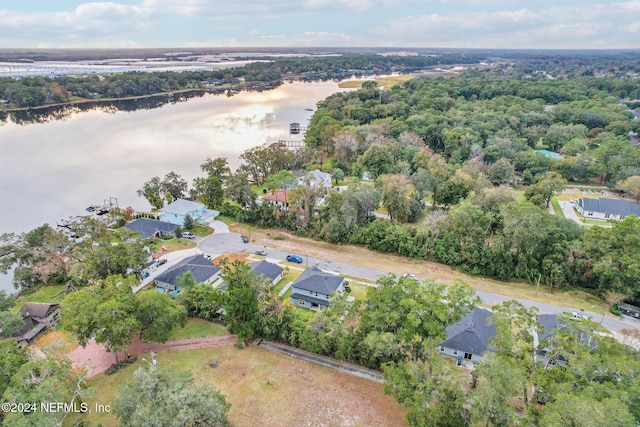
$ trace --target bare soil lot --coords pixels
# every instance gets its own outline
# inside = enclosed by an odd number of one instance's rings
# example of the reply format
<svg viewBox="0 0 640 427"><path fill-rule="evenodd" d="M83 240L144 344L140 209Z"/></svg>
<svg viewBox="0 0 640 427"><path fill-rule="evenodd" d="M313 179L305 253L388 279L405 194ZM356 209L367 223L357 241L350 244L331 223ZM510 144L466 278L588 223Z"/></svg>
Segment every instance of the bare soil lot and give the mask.
<svg viewBox="0 0 640 427"><path fill-rule="evenodd" d="M343 427L362 426L399 427L406 426L406 412L389 396L383 394L382 385L276 353L250 346L242 350L232 345L201 349L173 351L157 354L158 367L164 369L185 369L191 371L197 382L211 383L224 394L232 406L229 415L233 424L237 426L261 426L270 427L293 426ZM137 363L110 376L100 375L90 380L89 384L96 392L96 397L85 399L90 407L94 407L94 403L108 404L121 385L131 380L133 371L140 366L147 367L139 358ZM71 425L79 419L108 426L118 426L118 420L111 414L92 414L68 417L64 425ZM208 361L212 359L218 360L219 364L216 368L208 367Z"/></svg>

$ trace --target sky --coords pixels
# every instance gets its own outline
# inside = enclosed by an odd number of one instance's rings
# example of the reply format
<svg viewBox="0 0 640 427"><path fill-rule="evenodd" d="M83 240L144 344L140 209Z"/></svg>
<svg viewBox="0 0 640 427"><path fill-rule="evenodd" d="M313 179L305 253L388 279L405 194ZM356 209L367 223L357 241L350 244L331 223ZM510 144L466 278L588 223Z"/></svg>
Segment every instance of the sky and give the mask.
<svg viewBox="0 0 640 427"><path fill-rule="evenodd" d="M34 0L12 1L2 0L0 4L0 48L134 48L157 47L344 47L479 48L601 49L605 48L632 49L640 48L640 0L620 1L588 0L223 0L122 0L89 2L76 0Z"/></svg>

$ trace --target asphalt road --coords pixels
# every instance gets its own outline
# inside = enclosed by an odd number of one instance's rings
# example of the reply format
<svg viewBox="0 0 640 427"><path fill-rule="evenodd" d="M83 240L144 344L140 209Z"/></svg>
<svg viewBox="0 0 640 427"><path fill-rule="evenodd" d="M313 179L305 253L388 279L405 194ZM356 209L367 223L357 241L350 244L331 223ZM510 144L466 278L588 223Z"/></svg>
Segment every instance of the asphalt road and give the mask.
<svg viewBox="0 0 640 427"><path fill-rule="evenodd" d="M492 293L476 291L477 294L485 304L496 305L511 299L515 299L527 307L537 307L540 314L558 314L564 312L579 311L613 332L618 332L624 328L640 328L640 321L625 316L617 319L586 311L581 311L580 307L562 307L524 299L514 298ZM264 249L268 258L284 261L289 253L266 247L243 242L240 234L227 232L213 234L203 239L198 244L198 252L216 255L232 252L241 252L254 253L259 249ZM302 266L306 267L315 266L323 270L370 280L376 280L389 272L356 266L340 262L310 257L303 253L296 253L303 258Z"/></svg>

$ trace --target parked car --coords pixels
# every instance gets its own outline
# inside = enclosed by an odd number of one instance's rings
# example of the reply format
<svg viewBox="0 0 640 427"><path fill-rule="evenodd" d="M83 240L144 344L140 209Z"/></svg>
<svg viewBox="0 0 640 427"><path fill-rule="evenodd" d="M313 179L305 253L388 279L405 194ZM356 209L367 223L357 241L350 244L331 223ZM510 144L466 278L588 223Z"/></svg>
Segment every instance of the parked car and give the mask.
<svg viewBox="0 0 640 427"><path fill-rule="evenodd" d="M247 243L249 242L249 238L247 236L243 235L241 235L241 236L243 243Z"/></svg>
<svg viewBox="0 0 640 427"><path fill-rule="evenodd" d="M286 257L286 261L297 263L302 263L303 261L302 257L301 257L298 255L287 255Z"/></svg>
<svg viewBox="0 0 640 427"><path fill-rule="evenodd" d="M159 266L157 267L164 265L166 262L167 264L167 259L159 258L156 262L156 266Z"/></svg>
<svg viewBox="0 0 640 427"><path fill-rule="evenodd" d="M184 232L180 235L184 238L192 239L196 236L191 232Z"/></svg>
<svg viewBox="0 0 640 427"><path fill-rule="evenodd" d="M415 280L419 280L417 276L414 274L408 273L406 273L402 275L402 278L410 278Z"/></svg>
<svg viewBox="0 0 640 427"><path fill-rule="evenodd" d="M266 256L266 251L262 249L259 249L255 251L256 256L257 255Z"/></svg>

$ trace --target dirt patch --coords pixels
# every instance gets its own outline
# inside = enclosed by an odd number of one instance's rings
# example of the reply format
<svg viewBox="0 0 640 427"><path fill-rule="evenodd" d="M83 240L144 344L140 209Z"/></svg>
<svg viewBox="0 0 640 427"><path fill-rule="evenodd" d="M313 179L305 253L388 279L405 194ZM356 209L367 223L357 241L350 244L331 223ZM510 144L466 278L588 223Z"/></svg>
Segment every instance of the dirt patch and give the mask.
<svg viewBox="0 0 640 427"><path fill-rule="evenodd" d="M471 276L455 270L448 266L432 262L407 258L395 255L381 253L361 247L350 245L337 245L296 236L283 230L266 229L259 229L251 227L251 243L260 246L265 246L288 252L296 252L323 259L342 262L358 266L371 268L399 275L406 273L412 273L423 279L434 279L439 282L451 283L456 279L462 280L477 290L494 293L516 298L520 298L569 307L580 307L598 313L604 313L608 312L606 303L587 293L581 291L551 292L547 287L542 287L536 292L535 287L525 283L513 282L504 282L486 278ZM233 223L228 226L232 232L248 234L248 228L239 223Z"/></svg>
<svg viewBox="0 0 640 427"><path fill-rule="evenodd" d="M213 259L212 261L215 265L219 265L222 260L226 258L231 263L234 261L239 259L243 262L248 262L248 260L250 256L250 254L242 252L232 252L234 253L229 253L221 255Z"/></svg>
<svg viewBox="0 0 640 427"><path fill-rule="evenodd" d="M283 426L346 427L356 426L379 427L407 427L406 412L391 396L384 395L382 384L341 373L294 358L251 346L241 350L232 344L202 349L193 349L158 353L156 357L159 368L172 370L183 369L192 372L196 382L210 383L224 394L231 406L229 417L234 426L279 427ZM88 385L101 392L86 400L91 408L95 403L108 404L122 385L131 379L133 371L139 367L147 367L146 363L139 359L136 363L110 376L100 375L90 380ZM110 426L119 425L112 413L92 413L68 418L71 424L81 418L85 421ZM212 368L208 364L211 359L218 361L218 367Z"/></svg>

